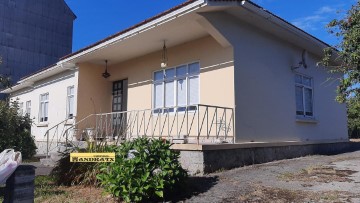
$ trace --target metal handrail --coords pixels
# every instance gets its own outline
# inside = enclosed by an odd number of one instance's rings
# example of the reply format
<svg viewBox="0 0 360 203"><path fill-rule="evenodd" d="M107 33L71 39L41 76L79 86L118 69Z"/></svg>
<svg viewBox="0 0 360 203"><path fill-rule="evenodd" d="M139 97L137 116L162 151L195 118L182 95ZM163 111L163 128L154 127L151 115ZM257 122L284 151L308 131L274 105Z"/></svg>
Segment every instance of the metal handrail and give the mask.
<svg viewBox="0 0 360 203"><path fill-rule="evenodd" d="M66 136L66 142L68 142L68 131L76 128L75 135L79 140L86 136L96 139L112 138L117 137L116 144L123 140L132 139L136 137L143 137L141 136L164 138L172 140L189 138L195 139L198 145L200 141L205 142L209 141L214 142L235 142L234 129L234 108L217 106L213 105L197 104L198 105L174 106L163 108L150 109L105 113L91 114L68 127L64 132Z"/></svg>
<svg viewBox="0 0 360 203"><path fill-rule="evenodd" d="M45 138L46 136L47 142L46 152L46 156L48 159L50 148L49 150L50 146L49 148L50 140L50 131L54 129L56 129L56 131L55 131L53 136L51 142L53 142L53 140L58 131L57 131L59 126L63 124L65 128L65 125L68 121L74 119L75 121L76 117L76 116L71 117L73 118L67 118L64 120L58 123L52 127L47 130L44 135ZM56 142L57 140L56 144L58 145L59 141L57 139ZM63 129L64 132L64 128Z"/></svg>

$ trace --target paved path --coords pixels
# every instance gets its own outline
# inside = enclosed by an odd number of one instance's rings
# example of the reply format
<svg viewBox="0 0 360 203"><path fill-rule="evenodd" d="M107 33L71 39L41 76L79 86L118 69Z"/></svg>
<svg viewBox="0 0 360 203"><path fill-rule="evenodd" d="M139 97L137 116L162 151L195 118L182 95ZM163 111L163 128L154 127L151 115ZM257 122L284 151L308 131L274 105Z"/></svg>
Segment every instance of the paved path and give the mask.
<svg viewBox="0 0 360 203"><path fill-rule="evenodd" d="M193 186L188 189L188 196L179 199L179 202L248 202L360 202L360 151L332 156L310 156L288 160L284 160L265 164L254 165L217 173L201 177L196 177L191 180Z"/></svg>
<svg viewBox="0 0 360 203"><path fill-rule="evenodd" d="M49 175L50 174L52 169L54 168L52 167L48 167L43 165L39 162L32 162L28 163L23 163L27 165L32 165L36 167L35 174L37 176Z"/></svg>

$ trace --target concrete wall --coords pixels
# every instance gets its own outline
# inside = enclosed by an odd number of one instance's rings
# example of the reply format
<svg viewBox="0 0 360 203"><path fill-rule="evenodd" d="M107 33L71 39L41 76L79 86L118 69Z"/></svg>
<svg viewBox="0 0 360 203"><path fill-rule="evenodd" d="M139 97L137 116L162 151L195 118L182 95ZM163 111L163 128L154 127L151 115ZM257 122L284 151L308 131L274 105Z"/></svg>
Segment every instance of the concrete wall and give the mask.
<svg viewBox="0 0 360 203"><path fill-rule="evenodd" d="M234 47L235 69L234 67L235 85L236 115L236 132L237 142L268 142L291 141L326 140L347 140L347 131L346 108L345 104L339 104L335 101L337 81L326 82L329 77L338 78L342 76L338 74L331 74L324 68L316 67L316 62L320 61L320 57L309 52L308 65L308 69L300 68L295 71L291 71L291 66L296 65L301 61L301 56L302 50L307 48L296 46L242 22L238 19L226 13L219 12L205 15L217 30L224 35ZM313 78L314 86L314 112L316 122L309 123L297 121L296 114L295 89L295 81L294 77L296 72L300 72Z"/></svg>
<svg viewBox="0 0 360 203"><path fill-rule="evenodd" d="M75 95L74 108L76 117L77 91L78 71L76 70L68 71L64 72L35 83L32 87L16 92L10 95L10 99L13 101L17 100L19 103L22 102L24 111L25 113L26 101L31 101L31 112L30 116L33 120L33 124L31 128L31 133L34 137L37 142L38 140L39 148L44 151L43 145L39 144L41 142L46 141L45 132L50 128L65 120L66 119L67 99L67 87L74 86ZM48 122L40 123L39 118L40 99L40 95L45 93L49 93ZM63 130L64 125L60 125L59 132ZM67 124L72 124L73 122L71 119ZM54 135L55 131L51 131L51 136Z"/></svg>
<svg viewBox="0 0 360 203"><path fill-rule="evenodd" d="M152 108L152 88L153 72L161 69L160 64L161 52L156 52L134 59L117 64L109 65L109 72L112 76L105 80L101 75L104 71L104 65L98 65L86 63L79 64L79 83L78 114L79 118L83 118L92 113L97 112L107 113L111 111L111 104L112 82L117 80L128 79L128 99L127 106L128 110L140 110ZM234 92L233 61L233 53L232 48L222 48L212 37L206 37L174 47L168 48L168 56L169 60L168 67L172 67L197 61L200 61L200 104L216 105L228 107L234 107Z"/></svg>
<svg viewBox="0 0 360 203"><path fill-rule="evenodd" d="M63 0L0 0L0 53L3 63L0 67L0 73L6 75L11 76L13 83L16 83L20 78L57 62L59 58L72 52L72 39L74 15Z"/></svg>
<svg viewBox="0 0 360 203"><path fill-rule="evenodd" d="M180 150L180 156L179 160L183 168L185 168L192 175L201 175L218 171L219 170L230 169L250 165L265 163L277 160L289 159L294 158L311 155L331 155L353 151L360 150L360 143L342 142L340 143L331 143L309 144L304 143L294 145L288 144L276 146L258 147L255 143L253 147L240 147L232 149L205 150L197 151Z"/></svg>

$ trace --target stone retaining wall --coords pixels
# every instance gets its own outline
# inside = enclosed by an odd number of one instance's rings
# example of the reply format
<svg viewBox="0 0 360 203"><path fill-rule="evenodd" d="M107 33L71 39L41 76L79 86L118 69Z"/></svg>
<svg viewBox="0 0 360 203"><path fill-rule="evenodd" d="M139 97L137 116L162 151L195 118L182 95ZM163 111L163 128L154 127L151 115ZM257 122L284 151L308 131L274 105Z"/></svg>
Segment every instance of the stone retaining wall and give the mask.
<svg viewBox="0 0 360 203"><path fill-rule="evenodd" d="M180 150L180 161L183 167L188 170L191 175L200 175L213 172L224 169L229 169L248 165L264 163L278 160L294 158L310 155L332 155L351 151L360 150L360 143L344 142L338 143L314 144L283 146L273 146L245 148L209 150Z"/></svg>

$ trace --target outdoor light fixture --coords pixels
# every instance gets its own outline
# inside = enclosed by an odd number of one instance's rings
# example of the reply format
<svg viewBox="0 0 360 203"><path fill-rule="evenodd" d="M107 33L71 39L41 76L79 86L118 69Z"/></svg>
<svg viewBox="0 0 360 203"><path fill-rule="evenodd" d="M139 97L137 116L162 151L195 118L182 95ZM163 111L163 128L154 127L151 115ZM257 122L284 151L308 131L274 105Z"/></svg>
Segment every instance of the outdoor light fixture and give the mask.
<svg viewBox="0 0 360 203"><path fill-rule="evenodd" d="M167 48L164 40L164 44L162 54L161 64L161 68L166 68L167 66L168 59L167 52Z"/></svg>
<svg viewBox="0 0 360 203"><path fill-rule="evenodd" d="M303 50L302 53L301 57L301 61L296 65L295 66L291 66L291 70L294 70L302 67L306 69L308 67L307 60L308 56L308 52L305 50Z"/></svg>
<svg viewBox="0 0 360 203"><path fill-rule="evenodd" d="M105 60L105 71L106 72L102 73L102 76L106 79L112 75L108 73L107 68L108 60Z"/></svg>

